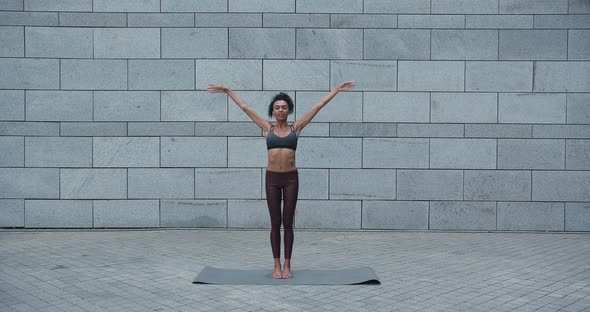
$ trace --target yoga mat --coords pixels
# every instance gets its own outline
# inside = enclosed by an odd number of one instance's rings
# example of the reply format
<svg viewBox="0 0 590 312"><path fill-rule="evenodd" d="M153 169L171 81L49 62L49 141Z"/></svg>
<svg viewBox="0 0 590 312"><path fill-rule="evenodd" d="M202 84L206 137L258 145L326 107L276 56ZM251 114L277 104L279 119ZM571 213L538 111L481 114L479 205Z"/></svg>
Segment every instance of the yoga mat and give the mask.
<svg viewBox="0 0 590 312"><path fill-rule="evenodd" d="M322 270L291 270L293 277L289 279L278 279L272 278L272 270L267 269L263 270L254 269L250 270L224 269L206 266L193 281L193 283L202 284L217 284L240 285L343 285L366 284L381 284L372 269L367 267L352 269Z"/></svg>

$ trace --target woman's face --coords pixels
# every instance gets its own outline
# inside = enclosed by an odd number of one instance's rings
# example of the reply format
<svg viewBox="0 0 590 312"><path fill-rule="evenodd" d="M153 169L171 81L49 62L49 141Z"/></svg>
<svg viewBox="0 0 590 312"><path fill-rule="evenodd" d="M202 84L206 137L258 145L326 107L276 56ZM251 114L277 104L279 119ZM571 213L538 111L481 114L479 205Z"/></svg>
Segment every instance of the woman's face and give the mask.
<svg viewBox="0 0 590 312"><path fill-rule="evenodd" d="M289 115L289 107L287 102L282 100L278 100L273 103L273 114L276 120L286 120L288 115Z"/></svg>

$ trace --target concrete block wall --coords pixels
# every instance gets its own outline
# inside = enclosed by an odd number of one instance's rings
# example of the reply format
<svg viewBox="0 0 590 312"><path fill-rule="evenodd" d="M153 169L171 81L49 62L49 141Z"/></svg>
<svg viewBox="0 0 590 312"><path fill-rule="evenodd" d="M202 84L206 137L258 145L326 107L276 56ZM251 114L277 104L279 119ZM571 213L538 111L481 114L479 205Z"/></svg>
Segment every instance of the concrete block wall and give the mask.
<svg viewBox="0 0 590 312"><path fill-rule="evenodd" d="M264 189L266 153L262 132L224 95L206 93L207 82L226 84L263 116L271 96L280 91L288 92L297 102L291 121L302 116L331 88L345 80L357 80L355 90L337 95L302 133L297 154L301 185L295 228L361 229L590 231L590 2L585 0L223 0L184 1L180 0L117 1L109 0L5 0L0 2L0 227L55 228L174 227L269 228Z"/></svg>

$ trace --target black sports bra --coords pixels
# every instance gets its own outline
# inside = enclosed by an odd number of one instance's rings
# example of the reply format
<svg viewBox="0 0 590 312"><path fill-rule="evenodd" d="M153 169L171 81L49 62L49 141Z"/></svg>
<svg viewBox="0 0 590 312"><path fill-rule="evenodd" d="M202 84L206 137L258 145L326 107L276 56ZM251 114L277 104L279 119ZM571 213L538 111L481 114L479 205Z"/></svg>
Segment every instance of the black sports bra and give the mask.
<svg viewBox="0 0 590 312"><path fill-rule="evenodd" d="M273 131L274 127L274 124L270 129L270 131L266 138L267 150L275 148L288 148L294 150L296 150L298 138L291 124L291 131L285 138L277 136Z"/></svg>

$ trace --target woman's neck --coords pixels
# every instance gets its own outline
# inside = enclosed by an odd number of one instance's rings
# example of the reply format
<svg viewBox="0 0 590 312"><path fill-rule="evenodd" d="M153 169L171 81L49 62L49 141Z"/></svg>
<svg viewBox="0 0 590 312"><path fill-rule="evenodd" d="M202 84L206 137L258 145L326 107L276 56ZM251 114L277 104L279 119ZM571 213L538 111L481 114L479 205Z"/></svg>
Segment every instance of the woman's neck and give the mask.
<svg viewBox="0 0 590 312"><path fill-rule="evenodd" d="M284 121L278 121L277 119L275 127L280 128L286 128L287 126L288 125L286 120Z"/></svg>

